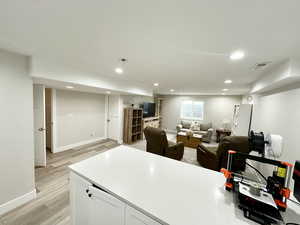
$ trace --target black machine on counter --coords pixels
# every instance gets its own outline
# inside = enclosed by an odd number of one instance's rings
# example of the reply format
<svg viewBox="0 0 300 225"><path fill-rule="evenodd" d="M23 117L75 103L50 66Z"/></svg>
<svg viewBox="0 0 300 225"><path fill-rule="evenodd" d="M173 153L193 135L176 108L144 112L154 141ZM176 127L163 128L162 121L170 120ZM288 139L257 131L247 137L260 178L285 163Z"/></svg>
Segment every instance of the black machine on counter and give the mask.
<svg viewBox="0 0 300 225"><path fill-rule="evenodd" d="M237 152L232 150L228 152L228 156L227 169L224 168L220 171L223 172L226 178L225 188L229 191L233 191L236 197L238 207L244 212L244 216L260 224L277 224L282 222L283 220L279 211L285 211L287 207L287 201L290 196L290 190L289 188L293 165L289 163L271 159L265 158L265 145L271 144L266 141L263 133L254 133L252 130L249 137L250 150L258 152L261 156L255 156ZM232 166L235 160L244 160L242 161L250 160L269 165L274 167L273 173L269 177L265 177L259 170L247 163L248 166L252 167L265 181L260 183L253 179L245 176L237 171L232 171ZM295 180L295 194L299 201L300 195L299 191L300 183L300 165L297 161L293 177Z"/></svg>
<svg viewBox="0 0 300 225"><path fill-rule="evenodd" d="M293 175L293 179L295 180L294 187L294 195L296 199L300 202L300 161L296 161Z"/></svg>

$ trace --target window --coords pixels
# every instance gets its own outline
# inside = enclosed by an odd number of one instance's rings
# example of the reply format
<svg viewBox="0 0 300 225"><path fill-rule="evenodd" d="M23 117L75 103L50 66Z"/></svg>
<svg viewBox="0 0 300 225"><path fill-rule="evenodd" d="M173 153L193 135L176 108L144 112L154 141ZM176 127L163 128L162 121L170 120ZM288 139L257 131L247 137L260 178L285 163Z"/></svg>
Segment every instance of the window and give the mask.
<svg viewBox="0 0 300 225"><path fill-rule="evenodd" d="M203 120L204 103L199 101L183 101L181 105L181 118L184 119L202 120Z"/></svg>

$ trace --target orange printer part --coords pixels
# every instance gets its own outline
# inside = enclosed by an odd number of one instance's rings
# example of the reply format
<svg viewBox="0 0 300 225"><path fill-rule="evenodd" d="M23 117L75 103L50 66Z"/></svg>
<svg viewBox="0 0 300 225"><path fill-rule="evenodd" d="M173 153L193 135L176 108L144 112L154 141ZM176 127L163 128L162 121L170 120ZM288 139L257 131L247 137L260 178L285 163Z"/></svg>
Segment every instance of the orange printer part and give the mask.
<svg viewBox="0 0 300 225"><path fill-rule="evenodd" d="M222 168L221 171L224 175L226 179L232 178L232 172L231 172L224 168Z"/></svg>

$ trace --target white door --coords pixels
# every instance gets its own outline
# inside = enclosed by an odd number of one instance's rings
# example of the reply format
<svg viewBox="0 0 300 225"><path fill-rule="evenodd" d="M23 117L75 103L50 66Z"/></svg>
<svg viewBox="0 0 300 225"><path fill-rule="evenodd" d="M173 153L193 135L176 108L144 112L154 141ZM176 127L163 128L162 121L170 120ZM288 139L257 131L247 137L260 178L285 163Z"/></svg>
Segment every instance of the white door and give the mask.
<svg viewBox="0 0 300 225"><path fill-rule="evenodd" d="M34 126L35 156L35 166L46 166L46 143L45 138L46 140L45 117L45 89L44 85L37 84L33 84L33 94L34 116Z"/></svg>
<svg viewBox="0 0 300 225"><path fill-rule="evenodd" d="M238 109L238 110L234 116L233 126L232 131L233 135L238 136L248 136L249 127L251 126L252 108L253 106L250 104L241 104Z"/></svg>
<svg viewBox="0 0 300 225"><path fill-rule="evenodd" d="M108 101L107 106L108 104L107 115L107 137L113 140L120 141L120 133L121 125L120 127L121 119L121 108L120 110L121 105L120 100L120 96L116 95L111 95L113 96L108 96Z"/></svg>
<svg viewBox="0 0 300 225"><path fill-rule="evenodd" d="M151 218L132 208L128 206L126 208L126 218L125 225L162 225Z"/></svg>
<svg viewBox="0 0 300 225"><path fill-rule="evenodd" d="M89 189L91 196L91 208L90 221L90 225L124 225L125 219L125 203L124 203L111 195L99 189L94 187L90 187Z"/></svg>

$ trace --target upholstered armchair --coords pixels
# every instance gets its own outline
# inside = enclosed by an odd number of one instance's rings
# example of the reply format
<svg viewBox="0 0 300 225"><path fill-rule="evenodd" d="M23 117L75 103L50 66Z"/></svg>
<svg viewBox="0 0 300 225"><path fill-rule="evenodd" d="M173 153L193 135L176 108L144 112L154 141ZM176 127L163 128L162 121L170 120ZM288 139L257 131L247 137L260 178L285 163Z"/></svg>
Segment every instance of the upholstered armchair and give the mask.
<svg viewBox="0 0 300 225"><path fill-rule="evenodd" d="M228 151L231 150L248 154L250 151L248 137L246 136L227 136L222 139L218 147L207 147L202 144L198 146L197 151L197 159L201 166L210 169L214 170L219 171L223 168L227 168ZM232 166L232 171L245 171L245 160L235 160Z"/></svg>
<svg viewBox="0 0 300 225"><path fill-rule="evenodd" d="M144 130L144 134L147 142L146 147L147 152L149 152L170 158L178 160L181 160L183 156L184 152L184 144L180 142L176 144L167 140L166 132L164 130L157 128L150 127L146 127Z"/></svg>

